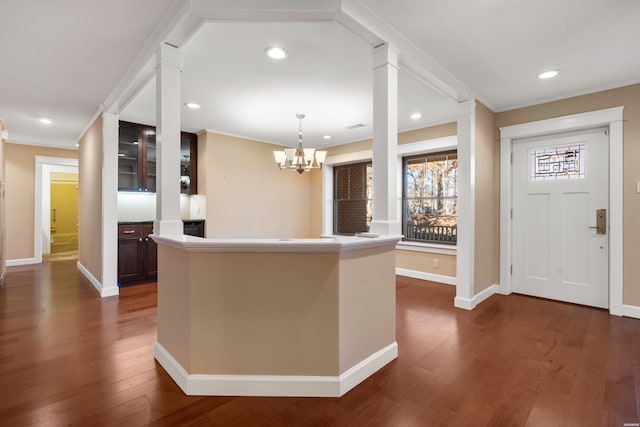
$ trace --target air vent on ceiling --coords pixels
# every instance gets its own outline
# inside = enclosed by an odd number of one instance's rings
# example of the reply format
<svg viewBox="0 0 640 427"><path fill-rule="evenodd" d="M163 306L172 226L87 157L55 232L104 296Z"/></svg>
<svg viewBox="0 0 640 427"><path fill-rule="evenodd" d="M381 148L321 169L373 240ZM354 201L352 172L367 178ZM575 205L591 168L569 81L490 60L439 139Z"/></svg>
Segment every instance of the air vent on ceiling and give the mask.
<svg viewBox="0 0 640 427"><path fill-rule="evenodd" d="M367 126L366 125L361 123L357 123L346 127L346 129L350 129L350 130L359 128Z"/></svg>

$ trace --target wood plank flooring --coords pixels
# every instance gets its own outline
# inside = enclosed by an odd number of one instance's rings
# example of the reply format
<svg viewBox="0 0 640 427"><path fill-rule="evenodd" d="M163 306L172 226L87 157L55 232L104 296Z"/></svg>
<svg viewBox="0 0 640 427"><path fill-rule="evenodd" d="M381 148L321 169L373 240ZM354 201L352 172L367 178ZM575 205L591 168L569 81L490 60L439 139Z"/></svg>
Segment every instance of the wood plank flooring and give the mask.
<svg viewBox="0 0 640 427"><path fill-rule="evenodd" d="M153 358L153 347L156 337L156 284L123 288L119 297L101 299L77 270L74 261L58 261L40 265L9 268L4 288L0 288L0 426L58 425L177 426L471 426L622 426L640 422L640 320L614 317L603 310L516 295L492 297L470 312L453 308L454 287L397 277L397 335L399 358L341 398L258 398L185 396Z"/></svg>

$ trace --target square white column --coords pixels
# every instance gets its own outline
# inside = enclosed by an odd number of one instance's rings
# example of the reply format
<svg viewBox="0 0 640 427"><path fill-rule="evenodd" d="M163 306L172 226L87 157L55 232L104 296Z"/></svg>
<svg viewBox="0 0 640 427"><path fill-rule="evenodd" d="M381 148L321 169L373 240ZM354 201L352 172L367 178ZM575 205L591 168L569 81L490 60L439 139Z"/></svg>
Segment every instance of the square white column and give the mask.
<svg viewBox="0 0 640 427"><path fill-rule="evenodd" d="M373 56L373 75L374 79L373 98L373 209L373 216L370 228L371 232L383 235L401 234L400 222L398 218L397 161L398 109L398 59L397 52L388 45L384 44L374 49Z"/></svg>
<svg viewBox="0 0 640 427"><path fill-rule="evenodd" d="M474 289L475 269L475 98L468 101L459 103L457 120L458 156L458 229L456 267L456 296L453 304L458 308L473 309L472 297L476 294Z"/></svg>
<svg viewBox="0 0 640 427"><path fill-rule="evenodd" d="M102 284L101 297L116 295L120 292L117 287L118 249L118 242L113 236L117 236L118 230L117 225L118 219L117 215L118 167L119 115L111 113L104 113L102 117L102 204L102 275L101 280Z"/></svg>
<svg viewBox="0 0 640 427"><path fill-rule="evenodd" d="M156 139L156 184L156 220L154 224L154 233L161 236L173 238L180 238L183 234L183 224L180 217L180 152L181 102L181 57L178 49L163 43L158 50L156 72L156 112L157 116Z"/></svg>

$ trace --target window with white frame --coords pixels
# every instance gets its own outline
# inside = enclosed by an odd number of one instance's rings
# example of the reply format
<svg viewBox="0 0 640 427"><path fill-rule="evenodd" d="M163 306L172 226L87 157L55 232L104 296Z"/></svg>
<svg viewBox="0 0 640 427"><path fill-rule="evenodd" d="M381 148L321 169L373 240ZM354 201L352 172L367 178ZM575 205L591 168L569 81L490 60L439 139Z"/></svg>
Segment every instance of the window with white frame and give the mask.
<svg viewBox="0 0 640 427"><path fill-rule="evenodd" d="M404 240L423 242L447 244L457 244L457 183L458 159L456 151L444 151L403 157L403 186L402 223Z"/></svg>

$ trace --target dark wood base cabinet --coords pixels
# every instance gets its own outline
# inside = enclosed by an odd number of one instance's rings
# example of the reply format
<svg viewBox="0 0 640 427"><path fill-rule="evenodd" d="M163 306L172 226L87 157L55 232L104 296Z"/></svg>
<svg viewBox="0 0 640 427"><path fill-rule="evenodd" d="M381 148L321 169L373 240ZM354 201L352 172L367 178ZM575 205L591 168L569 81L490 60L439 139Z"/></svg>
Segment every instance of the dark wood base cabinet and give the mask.
<svg viewBox="0 0 640 427"><path fill-rule="evenodd" d="M157 281L157 245L149 235L153 234L153 222L123 222L118 224L118 282L121 287ZM184 220L184 234L193 236L204 237L204 220Z"/></svg>
<svg viewBox="0 0 640 427"><path fill-rule="evenodd" d="M153 231L153 223L126 223L118 225L118 281L120 286L125 286L142 283L155 281L157 278L157 245L149 236Z"/></svg>

